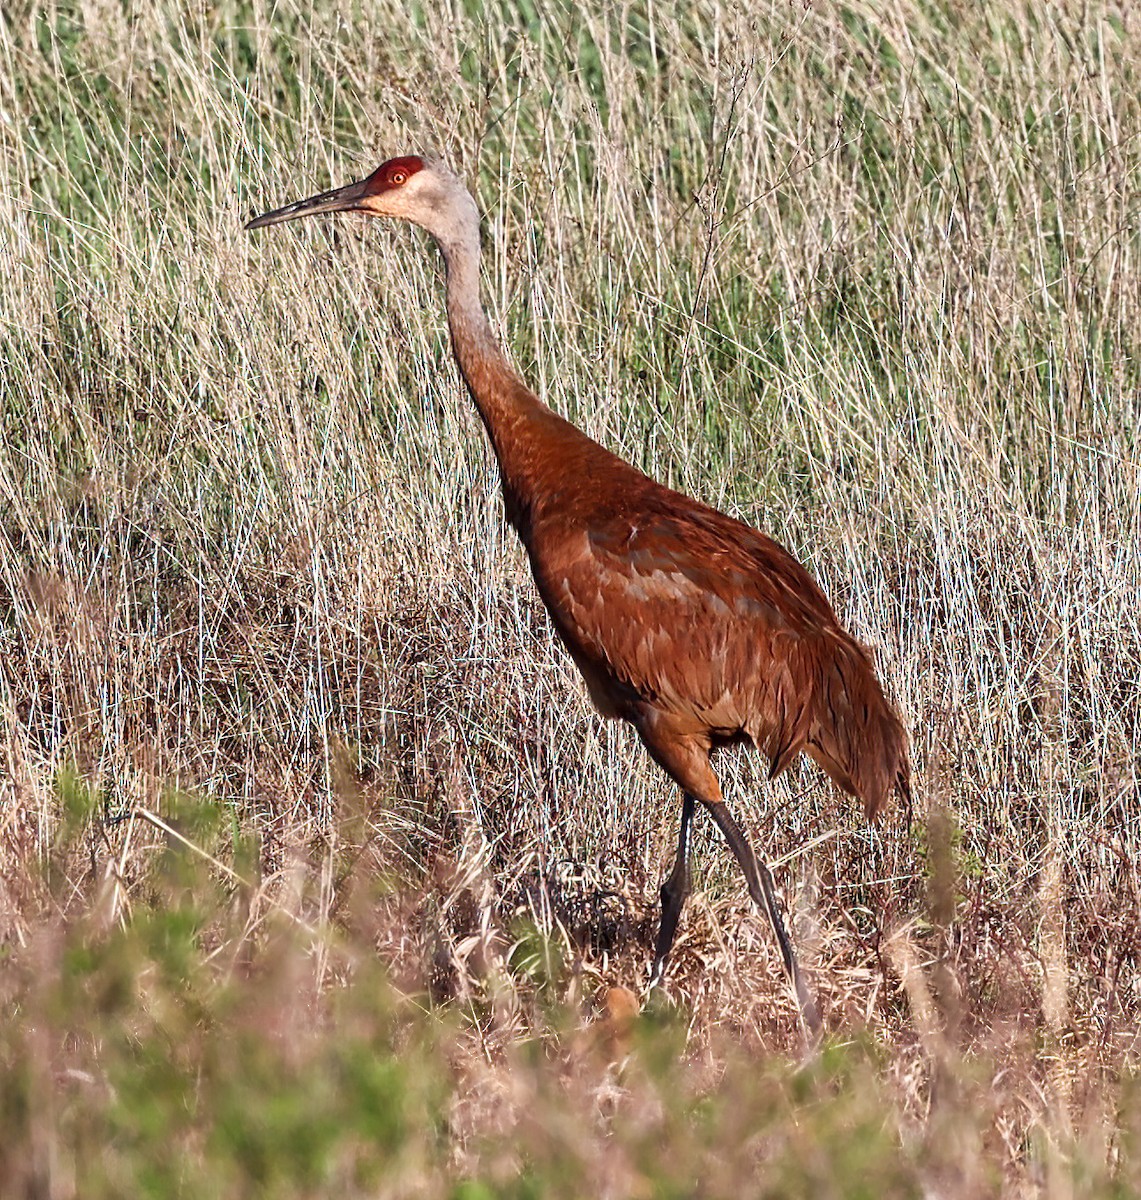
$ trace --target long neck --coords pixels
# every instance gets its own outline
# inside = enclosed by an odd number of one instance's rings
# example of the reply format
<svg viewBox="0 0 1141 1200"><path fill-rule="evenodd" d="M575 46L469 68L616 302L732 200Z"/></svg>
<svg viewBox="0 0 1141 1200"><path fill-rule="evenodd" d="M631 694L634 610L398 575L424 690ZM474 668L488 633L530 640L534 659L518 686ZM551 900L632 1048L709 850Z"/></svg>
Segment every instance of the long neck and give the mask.
<svg viewBox="0 0 1141 1200"><path fill-rule="evenodd" d="M437 237L447 267L447 312L455 357L469 392L485 425L499 464L509 518L517 525L530 504L533 487L535 421L554 416L525 384L507 360L493 332L480 299L479 275L480 257L478 223L474 223L448 236Z"/></svg>

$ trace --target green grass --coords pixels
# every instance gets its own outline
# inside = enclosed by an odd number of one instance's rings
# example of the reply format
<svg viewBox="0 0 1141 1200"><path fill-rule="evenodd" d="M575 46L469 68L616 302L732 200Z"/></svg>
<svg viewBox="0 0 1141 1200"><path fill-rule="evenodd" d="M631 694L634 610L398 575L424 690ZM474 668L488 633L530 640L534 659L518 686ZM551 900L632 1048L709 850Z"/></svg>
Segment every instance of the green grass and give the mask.
<svg viewBox="0 0 1141 1200"><path fill-rule="evenodd" d="M812 1194L1127 1195L1136 1189L1138 738L1141 683L1141 493L1138 489L1140 57L1126 10L1024 4L792 5L348 4L74 5L25 0L0 14L0 990L5 1004L3 1194L651 1194ZM653 475L764 527L806 561L876 660L913 736L918 823L871 830L806 767L771 785L756 755L720 761L726 797L777 867L834 1046L807 1069L774 947L713 831L698 827L696 881L668 984L677 1012L644 1018L627 1046L598 1014L612 986L642 987L678 802L626 729L601 723L553 636L501 509L492 459L450 359L438 255L421 234L349 217L245 234L247 215L360 176L386 156L440 151L473 185L485 214L485 298L515 363L550 404ZM211 866L179 883L183 854Z"/></svg>

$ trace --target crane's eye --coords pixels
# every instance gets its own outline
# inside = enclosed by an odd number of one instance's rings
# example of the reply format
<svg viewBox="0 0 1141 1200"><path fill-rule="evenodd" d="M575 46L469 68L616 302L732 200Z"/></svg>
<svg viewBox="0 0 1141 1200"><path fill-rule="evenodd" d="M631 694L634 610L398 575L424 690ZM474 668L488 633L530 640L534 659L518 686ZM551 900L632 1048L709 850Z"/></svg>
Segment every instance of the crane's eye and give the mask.
<svg viewBox="0 0 1141 1200"><path fill-rule="evenodd" d="M394 185L401 185L407 180L407 173L402 170L397 170L390 175L390 182Z"/></svg>

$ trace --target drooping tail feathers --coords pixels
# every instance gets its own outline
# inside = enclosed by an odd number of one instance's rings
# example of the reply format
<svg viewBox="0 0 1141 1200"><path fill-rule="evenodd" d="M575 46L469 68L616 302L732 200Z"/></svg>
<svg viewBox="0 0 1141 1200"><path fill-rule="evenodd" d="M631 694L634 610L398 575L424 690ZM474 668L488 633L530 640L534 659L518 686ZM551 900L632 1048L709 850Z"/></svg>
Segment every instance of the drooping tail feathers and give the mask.
<svg viewBox="0 0 1141 1200"><path fill-rule="evenodd" d="M893 790L898 792L910 812L910 766L907 737L902 725L879 684L869 651L841 630L830 631L816 647L808 677L812 679L811 696L803 696L795 746L786 742L772 762L774 775L785 768L799 749L810 755L841 788L862 800L867 819L873 820L885 806Z"/></svg>

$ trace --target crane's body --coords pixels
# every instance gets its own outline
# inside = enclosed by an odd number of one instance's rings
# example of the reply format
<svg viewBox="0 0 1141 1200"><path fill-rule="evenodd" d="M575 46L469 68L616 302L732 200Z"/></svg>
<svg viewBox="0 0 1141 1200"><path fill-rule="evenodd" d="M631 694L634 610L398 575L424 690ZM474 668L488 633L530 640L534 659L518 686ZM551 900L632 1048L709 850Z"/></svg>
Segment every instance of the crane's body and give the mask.
<svg viewBox="0 0 1141 1200"><path fill-rule="evenodd" d="M907 795L910 771L903 727L882 692L867 651L844 630L824 594L803 567L779 544L741 522L658 483L604 448L541 402L506 361L479 301L479 214L469 193L442 163L419 157L391 159L364 181L264 214L250 228L317 212L350 210L399 217L421 224L437 239L447 266L447 309L457 363L487 431L499 464L507 517L521 537L543 602L601 714L630 721L653 757L684 791L681 827L675 864L662 889L662 917L652 980L660 981L688 887L688 829L697 802L713 815L744 870L751 894L772 922L808 1030L817 1033L820 1023L780 917L768 870L755 856L723 801L709 755L717 747L749 741L769 758L774 777L804 751L843 789L861 799L869 819L881 810L893 788Z"/></svg>

